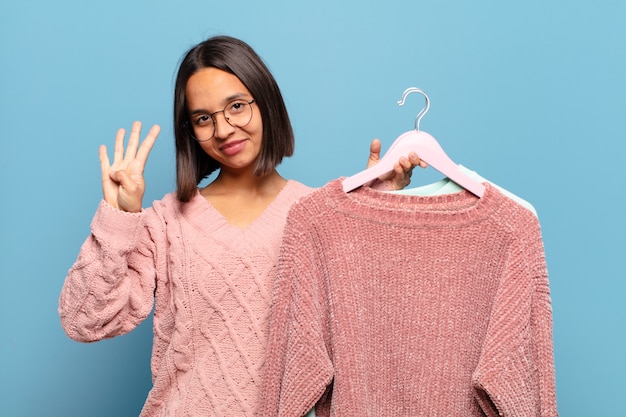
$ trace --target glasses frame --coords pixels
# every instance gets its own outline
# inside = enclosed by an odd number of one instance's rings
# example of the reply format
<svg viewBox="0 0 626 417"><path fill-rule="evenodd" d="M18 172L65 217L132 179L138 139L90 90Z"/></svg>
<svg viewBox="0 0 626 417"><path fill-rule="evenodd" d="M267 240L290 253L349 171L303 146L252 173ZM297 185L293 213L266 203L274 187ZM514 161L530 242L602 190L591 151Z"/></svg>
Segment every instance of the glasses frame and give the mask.
<svg viewBox="0 0 626 417"><path fill-rule="evenodd" d="M212 135L208 138L203 140L198 139L196 136L193 124L190 119L185 122L185 126L187 127L189 133L194 140L198 142L206 142L214 138L216 129L217 121L215 115L219 113L223 113L225 121L231 126L239 128L242 128L246 126L251 122L253 115L253 111L252 104L256 102L256 98L249 101L242 99L235 99L226 104L223 110L217 111L208 115L211 119L213 123L213 131ZM238 125L232 124L228 118L225 113L229 106L234 103L239 101L246 103L250 108L250 119L246 123L242 125Z"/></svg>

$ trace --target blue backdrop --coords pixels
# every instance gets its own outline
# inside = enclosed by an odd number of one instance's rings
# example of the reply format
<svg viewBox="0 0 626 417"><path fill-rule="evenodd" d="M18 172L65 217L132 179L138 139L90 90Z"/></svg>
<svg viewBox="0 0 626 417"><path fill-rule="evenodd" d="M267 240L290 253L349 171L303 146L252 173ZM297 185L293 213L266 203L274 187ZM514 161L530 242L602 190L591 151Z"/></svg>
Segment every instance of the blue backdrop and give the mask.
<svg viewBox="0 0 626 417"><path fill-rule="evenodd" d="M89 223L101 197L98 146L102 143L112 146L116 130L139 118L147 125L162 124L163 130L148 161L146 205L174 188L174 165L171 121L173 81L177 64L185 49L209 36L222 33L245 39L263 56L281 86L297 135L296 155L282 165L281 174L318 187L335 177L352 174L364 168L371 139L379 136L385 150L398 135L410 129L423 100L414 94L401 109L395 104L407 86L423 88L431 97L431 108L420 127L434 135L453 159L534 204L542 225L553 298L558 404L563 417L625 415L623 395L626 390L626 276L623 265L626 231L623 206L626 92L626 5L623 1L531 0L521 2L479 1L338 1L298 2L115 0L100 2L35 0L0 5L0 229L2 248L0 255L0 416L137 416L150 386L151 324L149 320L129 335L95 344L78 344L64 336L57 314L57 299L65 276L89 230ZM433 169L415 171L412 182L420 186L440 177Z"/></svg>

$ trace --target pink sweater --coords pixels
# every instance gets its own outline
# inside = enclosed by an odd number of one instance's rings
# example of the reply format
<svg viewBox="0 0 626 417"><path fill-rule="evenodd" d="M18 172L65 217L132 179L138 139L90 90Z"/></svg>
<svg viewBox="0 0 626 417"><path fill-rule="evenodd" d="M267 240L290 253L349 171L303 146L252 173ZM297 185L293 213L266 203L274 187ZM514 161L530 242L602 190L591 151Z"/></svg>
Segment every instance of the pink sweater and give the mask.
<svg viewBox="0 0 626 417"><path fill-rule="evenodd" d="M132 330L154 310L154 334L152 360L153 385L140 416L257 416L262 366L266 355L269 309L274 271L288 210L297 199L312 191L298 182L290 181L260 217L244 230L231 225L198 193L188 204L182 204L171 194L139 214L122 213L102 201L92 222L92 233L83 246L67 277L60 297L59 311L63 327L70 337L79 341L88 342L123 334Z"/></svg>
<svg viewBox="0 0 626 417"><path fill-rule="evenodd" d="M346 195L336 179L294 205L287 220L274 293L262 416L301 416L316 404L316 416L420 416L429 417L508 416L512 417L557 416L553 354L551 302L542 240L536 216L489 185L482 200L467 192L429 197L420 197L383 193L364 187Z"/></svg>

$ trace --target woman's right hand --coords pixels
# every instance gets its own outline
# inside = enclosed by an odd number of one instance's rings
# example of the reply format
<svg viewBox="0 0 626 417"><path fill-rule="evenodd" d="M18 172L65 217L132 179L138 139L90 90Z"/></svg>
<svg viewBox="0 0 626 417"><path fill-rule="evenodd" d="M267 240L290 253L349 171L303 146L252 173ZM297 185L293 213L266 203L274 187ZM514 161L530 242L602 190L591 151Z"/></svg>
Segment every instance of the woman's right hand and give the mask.
<svg viewBox="0 0 626 417"><path fill-rule="evenodd" d="M142 200L145 189L145 184L143 174L146 161L154 143L160 131L160 127L154 124L140 146L141 122L137 121L133 123L126 150L124 148L125 129L119 129L116 136L113 164L109 162L106 145L100 145L99 154L102 173L102 181L103 195L106 202L114 207L127 212L140 212L142 208Z"/></svg>

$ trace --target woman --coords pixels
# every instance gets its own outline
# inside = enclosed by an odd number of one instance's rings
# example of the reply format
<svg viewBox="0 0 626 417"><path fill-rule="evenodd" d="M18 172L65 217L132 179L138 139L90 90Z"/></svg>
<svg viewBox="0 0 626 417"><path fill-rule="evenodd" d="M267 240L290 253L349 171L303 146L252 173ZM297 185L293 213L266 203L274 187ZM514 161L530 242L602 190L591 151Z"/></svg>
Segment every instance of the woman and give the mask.
<svg viewBox="0 0 626 417"><path fill-rule="evenodd" d="M154 334L151 364L154 383L140 415L159 416L256 415L264 361L273 271L290 205L312 190L299 182L284 179L275 169L284 156L292 155L295 139L278 85L260 58L245 42L229 37L213 37L189 50L180 65L175 88L174 112L177 164L177 190L143 211L142 206L144 188L143 169L160 127L154 126L140 145L141 123L134 122L125 151L123 128L116 135L113 164L109 160L105 146L100 147L103 198L92 222L92 230L68 274L60 296L59 309L62 325L69 337L86 343L130 332L154 310ZM414 165L423 164L415 154L399 161L390 177L373 186L398 189L405 186ZM219 168L218 176L208 186L198 189L200 181ZM370 164L377 160L381 145L376 140L371 145Z"/></svg>

